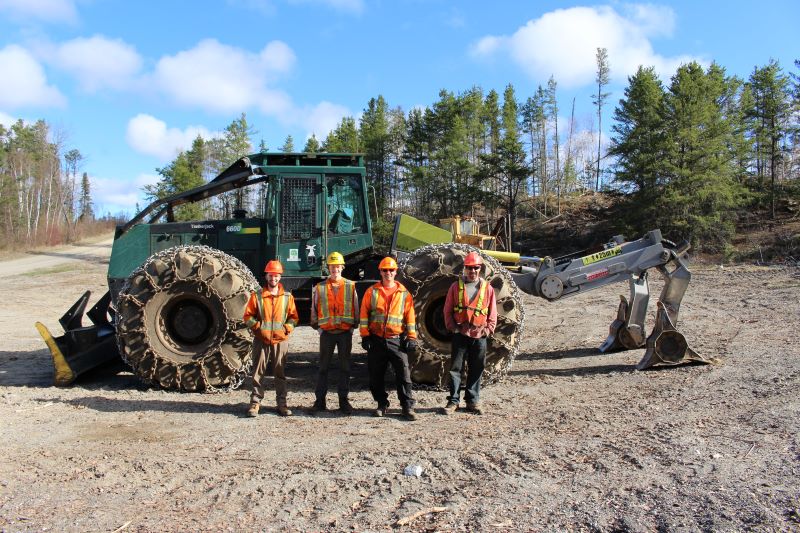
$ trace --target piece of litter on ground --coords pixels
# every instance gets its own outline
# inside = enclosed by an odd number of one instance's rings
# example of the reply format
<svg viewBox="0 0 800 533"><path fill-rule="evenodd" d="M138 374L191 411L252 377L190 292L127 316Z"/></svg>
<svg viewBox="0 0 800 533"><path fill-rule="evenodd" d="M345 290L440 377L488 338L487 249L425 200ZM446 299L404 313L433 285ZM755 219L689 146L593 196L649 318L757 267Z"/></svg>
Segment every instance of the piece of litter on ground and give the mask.
<svg viewBox="0 0 800 533"><path fill-rule="evenodd" d="M404 475L409 476L420 477L423 472L423 468L419 465L408 465L404 470Z"/></svg>

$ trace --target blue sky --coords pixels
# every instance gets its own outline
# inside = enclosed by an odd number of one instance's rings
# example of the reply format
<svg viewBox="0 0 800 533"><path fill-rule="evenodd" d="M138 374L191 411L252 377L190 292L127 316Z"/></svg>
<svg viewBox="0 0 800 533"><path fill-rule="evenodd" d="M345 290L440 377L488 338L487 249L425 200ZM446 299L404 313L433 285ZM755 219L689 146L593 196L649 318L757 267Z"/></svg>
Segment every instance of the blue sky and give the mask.
<svg viewBox="0 0 800 533"><path fill-rule="evenodd" d="M441 88L461 93L474 85L500 92L511 82L522 101L552 76L556 79L562 112L575 102L578 125L591 130L596 47L608 48L612 77L610 102L604 116L610 117L630 75L640 64L655 66L665 83L683 61L718 62L731 74L747 77L754 68L776 58L786 71L798 72L793 63L800 55L795 26L800 17L798 0L732 1L679 1L663 3L583 3L563 1L311 0L246 0L171 2L104 0L0 0L0 123L45 118L66 150L77 148L86 157L82 170L90 175L98 214L132 212L137 201L144 206L140 188L158 179L155 169L169 162L199 134L212 137L243 112L257 132L252 142L262 139L274 150L291 133L299 150L312 132L321 140L344 116L358 116L370 98L382 94L391 106L409 109L434 103Z"/></svg>

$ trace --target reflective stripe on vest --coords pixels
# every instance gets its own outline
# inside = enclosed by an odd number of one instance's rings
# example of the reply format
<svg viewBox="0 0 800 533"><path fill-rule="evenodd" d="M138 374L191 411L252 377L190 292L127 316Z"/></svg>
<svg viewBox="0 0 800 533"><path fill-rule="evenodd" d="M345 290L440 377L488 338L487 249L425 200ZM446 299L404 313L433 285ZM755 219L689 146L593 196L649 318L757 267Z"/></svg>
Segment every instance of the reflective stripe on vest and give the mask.
<svg viewBox="0 0 800 533"><path fill-rule="evenodd" d="M282 296L282 304L280 307L279 317L277 317L275 315L275 307L273 303L273 315L268 322L267 320L263 300L263 295L257 299L259 316L261 319L261 324L260 328L263 332L264 330L273 331L282 331L287 321L289 299L291 295L285 292ZM275 318L279 318L278 322ZM277 300L277 298L272 299Z"/></svg>
<svg viewBox="0 0 800 533"><path fill-rule="evenodd" d="M318 324L323 330L350 329L355 323L355 319L353 315L353 302L354 284L348 280L344 280L343 293L337 297L329 283L325 282L317 284L317 310Z"/></svg>
<svg viewBox="0 0 800 533"><path fill-rule="evenodd" d="M371 331L378 330L382 331L384 336L395 336L400 335L403 331L403 318L405 307L405 303L408 293L406 290L398 290L392 294L391 301L387 302L385 314L377 308L380 292L379 288L375 287L371 290L369 320L367 326ZM407 331L415 333L415 324L406 324ZM395 296L399 293L400 295L399 301ZM377 328L372 328L373 325L377 325Z"/></svg>
<svg viewBox="0 0 800 533"><path fill-rule="evenodd" d="M489 311L488 305L484 306L484 302L488 291L488 282L480 278L478 290L476 297L477 303L473 306L467 305L463 302L467 301L466 289L463 278L459 278L458 293L458 300L454 307L454 317L457 324L461 324L466 322L472 325L479 326L484 325Z"/></svg>

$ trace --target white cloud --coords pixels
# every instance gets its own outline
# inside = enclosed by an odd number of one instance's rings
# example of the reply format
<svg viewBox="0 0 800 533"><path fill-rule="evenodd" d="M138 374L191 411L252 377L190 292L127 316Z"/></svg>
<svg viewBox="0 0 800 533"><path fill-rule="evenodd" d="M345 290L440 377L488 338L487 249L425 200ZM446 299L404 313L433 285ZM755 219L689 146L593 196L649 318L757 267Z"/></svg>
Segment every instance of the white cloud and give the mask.
<svg viewBox="0 0 800 533"><path fill-rule="evenodd" d="M154 185L162 178L155 174L141 174L131 181L127 181L117 178L90 176L90 182L96 215L104 215L108 213L117 214L121 212L133 213L138 202L140 208L144 208L147 201L142 190L145 185Z"/></svg>
<svg viewBox="0 0 800 533"><path fill-rule="evenodd" d="M41 65L30 52L17 45L10 45L0 50L0 70L3 80L0 84L0 106L5 106L13 108L24 106L61 106L65 104L65 98L55 86L48 85L45 73Z"/></svg>
<svg viewBox="0 0 800 533"><path fill-rule="evenodd" d="M36 19L48 22L58 22L71 24L77 21L77 13L74 0L0 0L0 12L5 12L14 20L23 22L27 22L31 19Z"/></svg>
<svg viewBox="0 0 800 533"><path fill-rule="evenodd" d="M329 132L337 127L342 118L353 115L346 107L325 101L323 101L315 106L304 110L299 113L303 118L303 124L308 132L308 138L313 133L320 142L325 139Z"/></svg>
<svg viewBox="0 0 800 533"><path fill-rule="evenodd" d="M293 51L285 42L275 40L268 43L259 54L260 61L265 70L280 73L288 72L295 65L296 57Z"/></svg>
<svg viewBox="0 0 800 533"><path fill-rule="evenodd" d="M257 55L239 48L222 44L214 39L206 39L190 50L183 51L173 56L165 56L158 61L154 75L156 85L180 104L200 107L214 111L228 113L240 111L254 105L262 106L271 113L280 114L289 99L278 91L269 89L268 84L275 81L276 75L288 71L295 62L295 54L285 43L274 41L268 44ZM269 102L278 101L278 105L265 105L265 100Z"/></svg>
<svg viewBox="0 0 800 533"><path fill-rule="evenodd" d="M142 66L142 60L135 48L119 39L110 39L100 35L96 35L89 38L79 38L68 41L58 46L53 59L56 66L72 74L84 90L91 92L104 88L121 89L130 87L133 83Z"/></svg>
<svg viewBox="0 0 800 533"><path fill-rule="evenodd" d="M596 48L607 47L612 78L622 81L641 65L654 67L663 77L670 77L679 64L698 59L689 56L665 57L654 52L650 38L671 35L675 25L674 11L668 7L648 5L627 5L624 16L608 6L593 7L577 7L552 11L526 23L510 36L485 36L473 44L471 52L477 58L488 58L503 52L532 78L544 82L552 75L558 83L570 87L594 83L596 72Z"/></svg>
<svg viewBox="0 0 800 533"><path fill-rule="evenodd" d="M150 115L140 114L128 121L126 136L127 143L135 150L141 153L154 156L163 161L171 160L180 152L189 149L195 138L199 135L205 139L210 139L219 135L201 126L189 126L182 130L178 128L168 128L166 123Z"/></svg>
<svg viewBox="0 0 800 533"><path fill-rule="evenodd" d="M15 122L16 124L17 119L1 111L0 112L0 125L2 125L7 128L10 128Z"/></svg>
<svg viewBox="0 0 800 533"><path fill-rule="evenodd" d="M675 30L676 20L675 12L671 7L648 4L629 4L624 6L630 17L640 28L642 32L653 37L660 36L670 37Z"/></svg>

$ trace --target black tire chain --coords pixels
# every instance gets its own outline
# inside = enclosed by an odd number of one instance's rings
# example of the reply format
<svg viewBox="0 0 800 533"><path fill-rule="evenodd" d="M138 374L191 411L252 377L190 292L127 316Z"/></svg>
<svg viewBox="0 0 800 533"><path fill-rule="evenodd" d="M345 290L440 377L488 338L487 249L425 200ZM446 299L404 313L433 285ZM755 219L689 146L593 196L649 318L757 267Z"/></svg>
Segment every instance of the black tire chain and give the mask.
<svg viewBox="0 0 800 533"><path fill-rule="evenodd" d="M507 288L509 294L499 294L497 303L498 321L496 332L503 330L503 334L496 334L487 346L486 360L493 363L487 366L482 379L483 383L493 383L500 382L511 368L519 347L523 330L525 313L520 291L509 272L499 261L485 254L481 254L485 264L482 274L495 288L496 293L505 293ZM438 272L411 272L418 269L419 258L435 258L437 270L454 281L458 279L457 272L461 265L444 265L445 253L453 253L462 259L470 252L481 252L478 248L469 245L457 243L425 245L402 259L399 264L400 280L408 289L415 303L415 311L420 311L425 295L425 286ZM427 359L439 363L440 372L434 379L432 384L415 383L415 388L429 390L441 390L447 387L449 376L447 370L451 353L443 353L420 341L417 351L416 360ZM425 318L417 315L416 321L419 325ZM504 357L497 355L502 351L508 351ZM443 273L450 270L450 274Z"/></svg>
<svg viewBox="0 0 800 533"><path fill-rule="evenodd" d="M213 292L223 302L235 297L243 291L260 293L261 288L249 268L238 259L214 248L196 245L185 245L167 249L152 255L139 267L130 274L123 285L117 301L117 341L120 354L122 358L145 384L165 389L156 378L141 375L137 370L137 364L126 356L124 336L119 330L122 320L120 303L127 299L133 300L142 313L145 303L128 294L135 279L143 275L156 292L168 289L172 283L162 286L149 274L148 269L155 261L161 261L170 265L174 277L176 266L176 255L181 252L199 257L199 261L192 270L196 272L210 256L224 265L213 276L199 282L207 293ZM233 373L227 386L213 386L208 382L207 369L201 364L202 372L201 376L202 386L199 390L210 393L230 391L239 388L252 367L252 358L249 353L242 357L242 365L238 368L226 367ZM243 288L231 295L223 298L213 290L209 283L224 273L236 271L243 279ZM225 316L227 328L244 329L248 331L243 322L243 316L237 317ZM219 349L221 342L216 342L211 349L206 350L207 354L214 355ZM146 327L144 317L140 317L141 329ZM154 353L161 364L175 364L171 362L166 363ZM180 390L180 368L178 364L178 383ZM144 352L153 351L149 343ZM228 361L223 356L222 361ZM148 332L144 331L146 337Z"/></svg>

